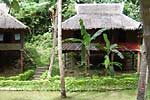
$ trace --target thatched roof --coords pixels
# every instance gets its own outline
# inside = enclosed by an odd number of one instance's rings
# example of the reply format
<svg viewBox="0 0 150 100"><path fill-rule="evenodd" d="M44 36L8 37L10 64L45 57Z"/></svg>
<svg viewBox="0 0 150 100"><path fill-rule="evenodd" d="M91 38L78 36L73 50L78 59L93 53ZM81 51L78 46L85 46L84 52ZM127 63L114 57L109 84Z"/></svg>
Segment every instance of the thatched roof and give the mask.
<svg viewBox="0 0 150 100"><path fill-rule="evenodd" d="M135 30L139 28L140 23L127 16L123 14L123 4L121 3L106 3L102 4L77 4L76 8L77 10L77 14L74 16L63 22L62 27L65 30L75 30L80 29L79 20L79 19L83 19L86 29L94 29L101 28L116 29L133 30Z"/></svg>
<svg viewBox="0 0 150 100"><path fill-rule="evenodd" d="M27 26L22 23L14 17L9 14L8 15L9 8L4 4L0 4L0 29L4 30L5 29L11 29L15 30L19 29L26 30L27 28Z"/></svg>

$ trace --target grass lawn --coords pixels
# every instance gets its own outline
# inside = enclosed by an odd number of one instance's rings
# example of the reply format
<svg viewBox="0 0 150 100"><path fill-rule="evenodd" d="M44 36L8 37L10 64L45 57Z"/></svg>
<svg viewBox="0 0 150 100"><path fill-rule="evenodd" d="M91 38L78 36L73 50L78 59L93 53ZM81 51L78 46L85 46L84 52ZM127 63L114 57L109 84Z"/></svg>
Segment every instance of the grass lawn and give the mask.
<svg viewBox="0 0 150 100"><path fill-rule="evenodd" d="M124 90L120 91L116 91L102 92L68 92L67 95L69 97L63 100L135 100L136 96L136 91L134 90ZM59 92L43 91L0 91L0 100L61 100L60 95L60 93Z"/></svg>

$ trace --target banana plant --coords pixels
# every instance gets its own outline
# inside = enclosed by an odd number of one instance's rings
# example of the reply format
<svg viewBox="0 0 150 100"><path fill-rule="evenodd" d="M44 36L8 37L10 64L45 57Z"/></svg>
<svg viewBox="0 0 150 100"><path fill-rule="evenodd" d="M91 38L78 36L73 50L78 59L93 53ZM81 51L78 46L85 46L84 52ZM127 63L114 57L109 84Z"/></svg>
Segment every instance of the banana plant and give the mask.
<svg viewBox="0 0 150 100"><path fill-rule="evenodd" d="M91 42L97 38L99 36L105 31L106 31L106 29L102 29L97 31L94 35L91 36L91 34L87 32L84 24L82 19L79 20L81 31L81 33L82 39L74 38L69 38L64 40L65 43L65 41L69 42L67 41L73 42L77 42L82 44L81 51L81 66L86 66L86 71L88 71L90 64L90 48Z"/></svg>
<svg viewBox="0 0 150 100"><path fill-rule="evenodd" d="M110 58L112 54L116 54L118 56L122 59L124 59L124 57L120 51L117 49L119 48L118 44L111 44L108 38L107 34L103 34L103 37L106 45L104 46L100 45L96 46L101 50L105 51L106 53L106 55L104 57L105 60L104 61L102 64L105 66L107 73L111 75L112 76L114 76L115 70L114 69L114 65L120 68L121 69L122 64L118 62L114 62L112 58L112 61L111 58Z"/></svg>

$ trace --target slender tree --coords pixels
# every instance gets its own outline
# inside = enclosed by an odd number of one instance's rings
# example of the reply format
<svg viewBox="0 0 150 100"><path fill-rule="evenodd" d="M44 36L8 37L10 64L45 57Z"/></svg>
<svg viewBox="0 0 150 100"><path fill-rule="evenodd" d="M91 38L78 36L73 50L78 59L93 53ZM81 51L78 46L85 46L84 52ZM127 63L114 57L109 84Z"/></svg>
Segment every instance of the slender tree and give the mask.
<svg viewBox="0 0 150 100"><path fill-rule="evenodd" d="M64 66L62 58L62 0L58 0L57 4L58 2L57 6L58 12L58 53L59 63L60 75L61 85L60 83L61 89L61 97L65 98L66 96L65 86L64 73Z"/></svg>
<svg viewBox="0 0 150 100"><path fill-rule="evenodd" d="M53 6L49 9L51 13L51 17L50 15L51 19L52 25L53 30L52 28L53 42L53 43L51 51L50 55L51 53L50 59L50 63L48 73L48 77L46 78L50 78L52 73L52 69L55 56L55 50L57 42L56 38L57 39L56 37L57 33L57 26L58 20L57 15L58 17L57 9L55 9L55 5Z"/></svg>
<svg viewBox="0 0 150 100"><path fill-rule="evenodd" d="M145 100L146 98L145 94L146 96L145 90L146 92L146 75L149 75L145 73L149 72L145 70L147 69L149 70L150 64L150 13L149 8L150 10L150 4L149 0L140 0L141 10L141 14L143 22L144 33L143 34L143 41L144 41L143 43L145 50L141 52L143 52L142 58L143 58L142 62L143 64L141 66L141 70L139 80L138 91L137 100ZM148 68L147 67L148 65Z"/></svg>

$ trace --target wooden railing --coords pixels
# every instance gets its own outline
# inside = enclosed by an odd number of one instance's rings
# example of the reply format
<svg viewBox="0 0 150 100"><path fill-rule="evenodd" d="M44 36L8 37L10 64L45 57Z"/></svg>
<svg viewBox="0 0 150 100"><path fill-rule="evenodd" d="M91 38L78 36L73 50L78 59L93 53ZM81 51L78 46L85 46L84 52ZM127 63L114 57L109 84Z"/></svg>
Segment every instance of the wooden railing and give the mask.
<svg viewBox="0 0 150 100"><path fill-rule="evenodd" d="M0 50L20 50L21 48L21 44L19 43L12 43L14 44L10 43L0 43Z"/></svg>

